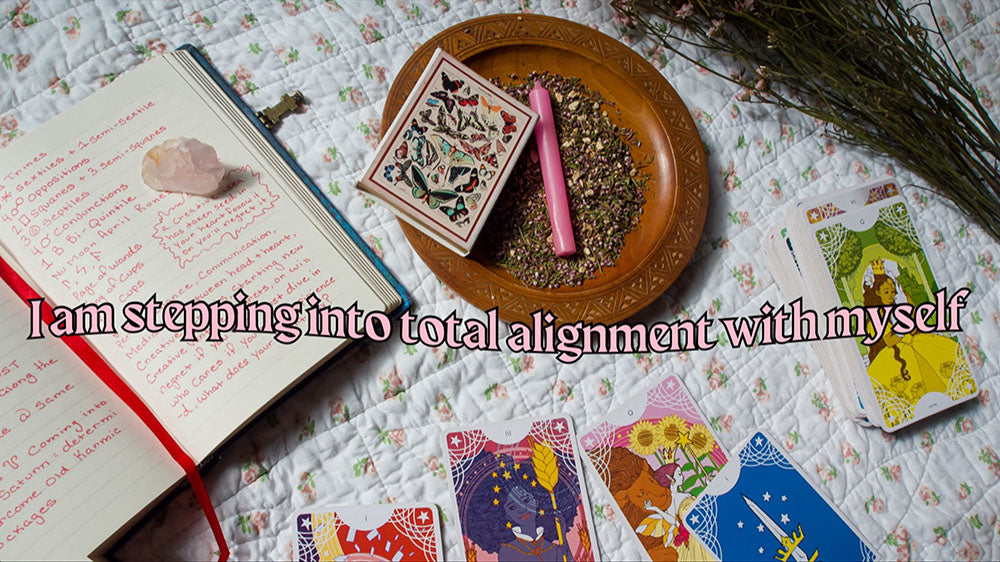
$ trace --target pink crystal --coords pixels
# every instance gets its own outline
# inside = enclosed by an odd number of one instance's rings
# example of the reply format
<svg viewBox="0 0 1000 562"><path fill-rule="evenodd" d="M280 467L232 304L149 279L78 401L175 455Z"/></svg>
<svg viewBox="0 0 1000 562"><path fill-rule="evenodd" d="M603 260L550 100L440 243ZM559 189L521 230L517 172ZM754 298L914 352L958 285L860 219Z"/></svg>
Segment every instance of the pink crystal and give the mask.
<svg viewBox="0 0 1000 562"><path fill-rule="evenodd" d="M224 172L224 168L214 148L196 139L180 137L171 139L150 149L145 155L142 162L142 179L150 188L160 191L172 191L204 196L210 195L218 189Z"/></svg>

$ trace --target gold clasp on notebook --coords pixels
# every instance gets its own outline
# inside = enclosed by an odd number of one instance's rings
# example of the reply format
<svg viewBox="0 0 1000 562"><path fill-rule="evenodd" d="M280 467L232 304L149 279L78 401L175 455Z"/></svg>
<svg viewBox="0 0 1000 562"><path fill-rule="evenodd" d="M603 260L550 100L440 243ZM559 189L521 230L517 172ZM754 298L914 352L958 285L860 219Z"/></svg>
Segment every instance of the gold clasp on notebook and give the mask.
<svg viewBox="0 0 1000 562"><path fill-rule="evenodd" d="M281 120L284 116L293 111L297 110L304 100L304 96L300 91L296 90L290 95L284 93L278 103L272 106L257 112L256 114L264 126L269 130L273 129Z"/></svg>

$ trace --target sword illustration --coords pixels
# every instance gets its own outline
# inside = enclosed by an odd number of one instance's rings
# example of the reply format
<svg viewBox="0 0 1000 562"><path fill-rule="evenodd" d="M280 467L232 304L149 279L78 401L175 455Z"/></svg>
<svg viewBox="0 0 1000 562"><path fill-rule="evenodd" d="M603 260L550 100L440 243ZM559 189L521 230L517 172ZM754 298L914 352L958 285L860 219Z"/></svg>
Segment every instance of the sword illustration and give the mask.
<svg viewBox="0 0 1000 562"><path fill-rule="evenodd" d="M774 558L786 562L791 556L798 562L814 562L818 555L818 551L814 551L813 556L810 557L800 548L799 543L803 540L804 535L799 524L798 533L793 531L791 537L755 503L745 495L741 494L745 502L750 509L777 540L781 543L785 550L778 549L779 556Z"/></svg>

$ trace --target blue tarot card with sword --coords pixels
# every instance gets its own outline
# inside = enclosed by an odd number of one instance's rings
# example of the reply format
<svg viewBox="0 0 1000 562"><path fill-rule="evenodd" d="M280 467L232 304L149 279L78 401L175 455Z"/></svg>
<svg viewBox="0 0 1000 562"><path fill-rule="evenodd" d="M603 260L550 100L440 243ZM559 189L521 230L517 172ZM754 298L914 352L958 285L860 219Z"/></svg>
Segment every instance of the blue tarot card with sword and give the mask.
<svg viewBox="0 0 1000 562"><path fill-rule="evenodd" d="M702 493L685 518L686 525L719 560L742 560L811 562L825 560L847 560L870 561L876 558L875 552L864 539L843 517L802 475L795 465L767 435L758 431L739 450L737 463L731 460Z"/></svg>

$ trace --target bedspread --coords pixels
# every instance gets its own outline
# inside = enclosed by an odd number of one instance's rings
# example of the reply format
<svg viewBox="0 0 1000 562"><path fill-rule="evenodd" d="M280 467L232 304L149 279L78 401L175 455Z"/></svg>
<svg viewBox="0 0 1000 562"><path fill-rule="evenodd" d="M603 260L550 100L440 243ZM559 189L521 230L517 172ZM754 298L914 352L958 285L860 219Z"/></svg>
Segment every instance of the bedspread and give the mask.
<svg viewBox="0 0 1000 562"><path fill-rule="evenodd" d="M662 355L592 355L566 366L547 356L406 346L397 339L365 346L312 378L223 449L204 476L236 559L292 558L293 518L298 511L326 505L428 500L443 507L447 558L464 561L440 439L447 425L555 412L571 414L581 430L648 381L669 371L680 375L726 447L733 448L756 427L777 437L810 478L887 558L1000 559L1000 409L1000 289L997 285L999 246L931 190L904 187L941 286L974 288L960 338L982 384L980 399L894 436L847 422L815 355L807 343ZM381 130L380 113L394 75L418 44L457 22L491 13L529 11L573 19L620 39L625 36L606 2L594 0L464 2L457 0L244 0L145 2L0 0L3 16L0 26L0 145L6 145L150 57L188 42L200 46L253 107L262 108L296 87L308 96L308 110L286 119L276 135L414 295L417 315L485 317L435 278L410 247L393 216L358 193L352 185L372 155ZM799 114L735 100L736 88L651 44L623 38L661 70L688 105L709 154L710 205L704 233L689 266L671 289L634 319L649 322L708 313L711 317L753 314L764 301L784 302L763 263L759 245L765 228L780 218L788 201L893 173L905 187L925 183L881 156L825 138L822 125ZM1000 113L991 96L1000 93L1000 5L984 0L934 2L939 20L960 63L995 119ZM183 491L159 507L116 552L121 558L211 558L216 548L190 491ZM587 474L598 538L604 559L637 559L639 551L593 474Z"/></svg>

